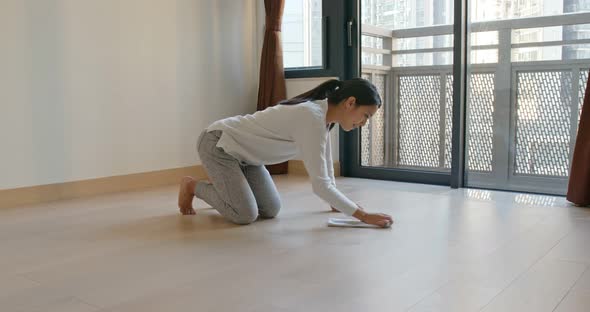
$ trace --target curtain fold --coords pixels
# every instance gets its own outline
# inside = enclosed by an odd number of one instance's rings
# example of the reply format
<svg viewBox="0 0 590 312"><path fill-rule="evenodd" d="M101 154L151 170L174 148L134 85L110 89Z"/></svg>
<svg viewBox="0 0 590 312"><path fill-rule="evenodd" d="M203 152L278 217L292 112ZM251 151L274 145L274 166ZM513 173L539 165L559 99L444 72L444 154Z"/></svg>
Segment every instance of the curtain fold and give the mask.
<svg viewBox="0 0 590 312"><path fill-rule="evenodd" d="M285 0L264 0L266 16L265 31L261 59L258 96L257 109L262 110L275 105L286 98L286 88L283 63L283 54L281 42L281 22L285 4ZM281 164L266 166L271 174L286 174L288 170L287 162Z"/></svg>
<svg viewBox="0 0 590 312"><path fill-rule="evenodd" d="M567 200L579 206L586 206L590 205L590 79L588 79L582 110L581 118L578 130L573 159L571 169L567 196Z"/></svg>

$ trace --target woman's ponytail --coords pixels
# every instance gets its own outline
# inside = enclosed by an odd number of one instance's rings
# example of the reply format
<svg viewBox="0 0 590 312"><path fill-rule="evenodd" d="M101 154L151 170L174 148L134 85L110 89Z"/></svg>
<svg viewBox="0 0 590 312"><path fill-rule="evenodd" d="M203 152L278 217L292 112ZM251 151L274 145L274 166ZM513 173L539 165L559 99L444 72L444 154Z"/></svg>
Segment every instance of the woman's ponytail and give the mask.
<svg viewBox="0 0 590 312"><path fill-rule="evenodd" d="M292 98L281 102L278 104L287 105L293 105L309 101L323 100L331 96L336 92L342 88L343 82L336 79L332 79L324 82L315 88L308 91Z"/></svg>

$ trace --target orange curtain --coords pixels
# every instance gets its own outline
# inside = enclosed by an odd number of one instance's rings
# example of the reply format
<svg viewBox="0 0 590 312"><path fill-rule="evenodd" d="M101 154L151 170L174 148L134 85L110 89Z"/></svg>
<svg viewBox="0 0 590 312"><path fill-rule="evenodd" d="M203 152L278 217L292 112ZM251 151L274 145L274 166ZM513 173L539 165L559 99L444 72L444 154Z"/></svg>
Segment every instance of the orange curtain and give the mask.
<svg viewBox="0 0 590 312"><path fill-rule="evenodd" d="M283 62L283 54L281 42L281 24L285 1L283 0L264 0L266 16L265 32L261 60L259 84L257 110L263 110L270 106L275 105L286 98L286 89ZM271 174L283 174L287 173L287 162L270 166L266 166Z"/></svg>
<svg viewBox="0 0 590 312"><path fill-rule="evenodd" d="M590 79L588 79L579 127L577 137L571 169L567 196L567 200L577 205L584 206L590 205Z"/></svg>

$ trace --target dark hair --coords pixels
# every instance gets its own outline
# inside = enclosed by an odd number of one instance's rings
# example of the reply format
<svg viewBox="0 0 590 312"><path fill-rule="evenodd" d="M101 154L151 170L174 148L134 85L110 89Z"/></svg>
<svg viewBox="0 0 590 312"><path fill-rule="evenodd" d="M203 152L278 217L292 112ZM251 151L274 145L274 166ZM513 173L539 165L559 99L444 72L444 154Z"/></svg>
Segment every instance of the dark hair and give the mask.
<svg viewBox="0 0 590 312"><path fill-rule="evenodd" d="M353 78L353 79L342 81L335 79L331 79L308 91L292 98L281 102L278 104L287 105L294 105L309 101L328 99L328 103L333 105L338 104L342 101L352 96L356 98L356 105L377 105L379 108L382 104L381 98L375 86L367 80L360 78ZM330 131L334 125L334 124L330 125Z"/></svg>

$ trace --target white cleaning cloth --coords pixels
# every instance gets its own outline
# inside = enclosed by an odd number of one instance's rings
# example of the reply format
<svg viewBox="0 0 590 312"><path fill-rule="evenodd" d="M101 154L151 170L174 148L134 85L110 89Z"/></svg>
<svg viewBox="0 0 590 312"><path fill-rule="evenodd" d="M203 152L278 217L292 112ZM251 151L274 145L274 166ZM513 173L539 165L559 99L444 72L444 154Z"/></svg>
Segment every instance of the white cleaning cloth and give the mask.
<svg viewBox="0 0 590 312"><path fill-rule="evenodd" d="M359 220L353 219L330 218L328 221L328 226L335 227L345 227L366 228L382 228L382 227L375 225L367 224ZM391 223L390 222L387 227L391 227Z"/></svg>

